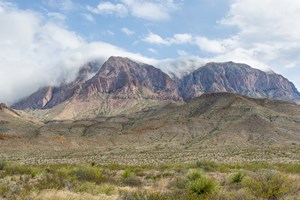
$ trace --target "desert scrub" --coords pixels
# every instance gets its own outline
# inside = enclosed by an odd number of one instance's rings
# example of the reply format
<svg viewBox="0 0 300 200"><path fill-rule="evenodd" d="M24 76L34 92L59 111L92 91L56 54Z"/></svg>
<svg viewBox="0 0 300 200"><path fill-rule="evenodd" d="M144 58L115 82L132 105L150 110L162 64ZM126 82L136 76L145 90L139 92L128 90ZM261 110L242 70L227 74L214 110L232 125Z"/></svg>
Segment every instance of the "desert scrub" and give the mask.
<svg viewBox="0 0 300 200"><path fill-rule="evenodd" d="M237 184L241 183L245 175L244 172L243 172L240 170L239 170L234 173L230 175L229 179L229 183L232 184Z"/></svg>
<svg viewBox="0 0 300 200"><path fill-rule="evenodd" d="M218 188L217 183L213 180L205 176L201 176L201 177L194 180L191 180L188 186L187 191L191 196L198 197L202 197L204 198L211 195L216 192Z"/></svg>
<svg viewBox="0 0 300 200"><path fill-rule="evenodd" d="M198 161L194 164L194 168L199 168L207 172L209 172L218 171L219 167L220 166L216 163L212 161L200 160L202 161Z"/></svg>
<svg viewBox="0 0 300 200"><path fill-rule="evenodd" d="M110 196L116 193L116 190L114 186L106 184L98 185L94 183L88 182L84 182L86 183L80 183L75 186L74 190L75 192L86 193L92 194L94 195L105 194L109 196Z"/></svg>
<svg viewBox="0 0 300 200"><path fill-rule="evenodd" d="M125 193L121 194L122 200L177 200L177 199L179 200L179 198L173 198L175 197L169 194L165 194L152 192L153 193L147 192L123 192Z"/></svg>
<svg viewBox="0 0 300 200"><path fill-rule="evenodd" d="M102 183L107 181L107 177L104 176L102 172L101 168L88 166L79 166L70 172L69 175L75 179L82 182L84 181L89 182Z"/></svg>
<svg viewBox="0 0 300 200"><path fill-rule="evenodd" d="M254 173L253 173L248 176L246 176L242 182L242 185L249 190L250 194L251 193L258 198L261 198L271 200L275 200L279 199L292 192L293 189L291 180L285 175L277 171L273 170L260 170Z"/></svg>
<svg viewBox="0 0 300 200"><path fill-rule="evenodd" d="M1 181L0 184L0 200L1 198L1 197L5 197L9 190L9 186Z"/></svg>
<svg viewBox="0 0 300 200"><path fill-rule="evenodd" d="M34 176L36 176L32 174L36 174L35 173L32 167L24 165L20 165L15 163L6 163L3 168L5 176L6 175L12 176L15 175L25 175L25 174Z"/></svg>
<svg viewBox="0 0 300 200"><path fill-rule="evenodd" d="M140 178L136 176L133 172L129 170L125 170L121 177L122 183L125 185L129 186L138 187L142 185L142 182Z"/></svg>
<svg viewBox="0 0 300 200"><path fill-rule="evenodd" d="M173 180L169 183L168 188L172 190L185 190L187 188L188 180L187 178L183 177L175 177L174 180Z"/></svg>
<svg viewBox="0 0 300 200"><path fill-rule="evenodd" d="M4 169L5 165L5 162L4 161L0 161L0 171Z"/></svg>
<svg viewBox="0 0 300 200"><path fill-rule="evenodd" d="M187 176L188 180L192 181L202 178L203 176L202 172L197 171L194 171L190 172Z"/></svg>

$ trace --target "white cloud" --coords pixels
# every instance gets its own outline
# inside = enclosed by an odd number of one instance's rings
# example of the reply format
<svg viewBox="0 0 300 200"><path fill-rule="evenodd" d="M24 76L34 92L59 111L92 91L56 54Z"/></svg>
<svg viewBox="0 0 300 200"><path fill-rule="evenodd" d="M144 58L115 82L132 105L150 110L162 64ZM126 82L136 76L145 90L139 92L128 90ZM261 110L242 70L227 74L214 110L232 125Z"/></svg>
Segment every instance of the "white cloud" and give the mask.
<svg viewBox="0 0 300 200"><path fill-rule="evenodd" d="M87 7L92 12L98 14L111 15L115 15L121 17L125 17L129 14L132 16L143 19L157 21L164 20L168 20L170 17L170 13L178 9L180 4L177 4L172 0L157 1L141 0L120 0L116 3L112 3L108 1L100 2L96 8Z"/></svg>
<svg viewBox="0 0 300 200"><path fill-rule="evenodd" d="M74 32L68 30L62 25L55 23L51 20L48 20L40 14L29 10L25 11L19 9L11 5L0 2L0 61L0 102L11 103L22 97L26 96L41 87L47 85L57 85L63 80L70 81L75 77L78 70L85 63L92 60L99 60L103 61L113 55L125 56L133 59L152 64L157 61L147 58L139 54L132 53L118 47L102 42L96 42L88 43Z"/></svg>
<svg viewBox="0 0 300 200"><path fill-rule="evenodd" d="M207 51L205 52L217 53L221 53L225 51L225 49L221 41L213 40L211 40L205 37L197 36L199 37L194 38L195 42L196 45L202 50Z"/></svg>
<svg viewBox="0 0 300 200"><path fill-rule="evenodd" d="M178 34L174 34L173 37L169 38L163 38L159 35L151 32L143 39L142 40L147 43L159 45L167 45L165 46L183 44L194 45L198 46L201 50L211 53L221 53L225 51L225 45L228 45L230 40L219 41L217 40L212 40L202 36L193 36L192 34L186 33Z"/></svg>
<svg viewBox="0 0 300 200"><path fill-rule="evenodd" d="M90 14L86 13L82 13L81 16L85 19L90 22L95 22L95 18Z"/></svg>
<svg viewBox="0 0 300 200"><path fill-rule="evenodd" d="M143 41L151 44L162 45L169 45L169 41L165 39L164 39L160 36L151 32L143 39Z"/></svg>
<svg viewBox="0 0 300 200"><path fill-rule="evenodd" d="M147 43L159 45L167 45L167 46L175 44L188 44L192 42L193 40L193 36L190 34L185 33L181 34L176 34L171 38L162 38L160 35L150 32L146 37L141 40Z"/></svg>
<svg viewBox="0 0 300 200"><path fill-rule="evenodd" d="M155 54L158 52L156 50L152 48L148 48L148 51Z"/></svg>
<svg viewBox="0 0 300 200"><path fill-rule="evenodd" d="M173 38L169 41L172 43L181 44L187 43L191 43L193 39L193 36L192 35L187 33L182 33L184 34L175 34Z"/></svg>
<svg viewBox="0 0 300 200"><path fill-rule="evenodd" d="M132 36L131 35L135 34L135 32L131 30L126 27L123 27L121 30L122 32L128 36Z"/></svg>
<svg viewBox="0 0 300 200"><path fill-rule="evenodd" d="M186 51L182 50L177 50L177 54L180 56L188 56L188 53Z"/></svg>
<svg viewBox="0 0 300 200"><path fill-rule="evenodd" d="M115 15L119 17L123 17L127 16L128 12L128 10L125 5L121 4L122 3L114 4L110 2L100 2L96 8L88 7L88 10L96 14L113 15Z"/></svg>
<svg viewBox="0 0 300 200"><path fill-rule="evenodd" d="M70 11L75 9L76 8L76 4L71 0L47 0L48 7L49 5L50 7L58 9L62 11Z"/></svg>
<svg viewBox="0 0 300 200"><path fill-rule="evenodd" d="M233 53L232 58L236 60L239 59L246 61L261 63L261 65L269 66L277 72L292 77L293 73L289 68L293 67L300 69L300 45L299 41L300 37L300 1L288 0L284 1L278 0L232 0L231 3L230 10L227 16L220 20L220 25L238 28L238 31L232 39L232 43L228 45L225 53L219 57L228 55ZM300 83L299 78L291 80L297 83L299 89Z"/></svg>
<svg viewBox="0 0 300 200"><path fill-rule="evenodd" d="M54 21L59 23L61 22L65 22L66 18L67 17L63 14L55 12L51 12L47 14L48 17Z"/></svg>

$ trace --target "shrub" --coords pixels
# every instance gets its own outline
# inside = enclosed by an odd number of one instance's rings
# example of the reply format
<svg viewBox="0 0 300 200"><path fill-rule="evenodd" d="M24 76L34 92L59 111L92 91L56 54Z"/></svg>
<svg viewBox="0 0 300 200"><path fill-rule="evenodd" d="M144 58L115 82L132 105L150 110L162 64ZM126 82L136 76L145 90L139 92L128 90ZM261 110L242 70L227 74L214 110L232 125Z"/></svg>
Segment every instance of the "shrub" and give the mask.
<svg viewBox="0 0 300 200"><path fill-rule="evenodd" d="M67 182L63 176L60 176L56 174L45 174L35 185L34 187L38 189L38 190L53 189L57 189L57 190L65 188Z"/></svg>
<svg viewBox="0 0 300 200"><path fill-rule="evenodd" d="M204 176L201 177L201 178L191 181L188 187L188 192L189 192L194 195L199 196L204 196L209 195L216 191L217 187L217 186L216 182L211 179L208 178Z"/></svg>
<svg viewBox="0 0 300 200"><path fill-rule="evenodd" d="M243 181L242 182L243 186L247 188L252 194L259 198L269 199L270 200L274 200L278 199L291 192L292 188L292 184L289 178L285 175L273 170L261 170L249 176L245 177Z"/></svg>
<svg viewBox="0 0 300 200"><path fill-rule="evenodd" d="M189 181L185 178L181 177L178 177L170 183L169 188L175 188L181 190L186 189L188 182Z"/></svg>
<svg viewBox="0 0 300 200"><path fill-rule="evenodd" d="M3 170L5 166L5 162L4 161L0 161L0 170Z"/></svg>
<svg viewBox="0 0 300 200"><path fill-rule="evenodd" d="M142 185L142 181L136 176L130 176L128 177L123 179L122 182L124 184L128 186L130 186L137 187Z"/></svg>
<svg viewBox="0 0 300 200"><path fill-rule="evenodd" d="M115 193L116 192L114 187L111 185L103 184L105 185L96 185L95 183L89 182L84 182L86 183L79 184L76 186L74 190L75 192L88 193L95 195L104 194L109 195L109 196Z"/></svg>
<svg viewBox="0 0 300 200"><path fill-rule="evenodd" d="M176 200L167 194L156 193L138 192L130 192L132 193L127 192L122 195L122 200L172 200Z"/></svg>
<svg viewBox="0 0 300 200"><path fill-rule="evenodd" d="M198 161L195 163L195 167L203 169L205 171L217 171L218 169L218 164L212 161L207 161L203 160L205 161Z"/></svg>
<svg viewBox="0 0 300 200"><path fill-rule="evenodd" d="M201 178L203 175L201 172L195 171L193 172L189 174L188 174L187 178L191 181L193 181Z"/></svg>
<svg viewBox="0 0 300 200"><path fill-rule="evenodd" d="M0 182L0 200L1 198L1 197L5 197L9 190L9 186L6 184L2 184L4 183Z"/></svg>
<svg viewBox="0 0 300 200"><path fill-rule="evenodd" d="M124 179L132 176L136 176L135 175L132 171L128 170L125 170L123 174L122 175L123 180Z"/></svg>
<svg viewBox="0 0 300 200"><path fill-rule="evenodd" d="M102 171L98 168L86 166L81 166L74 169L74 170L69 173L69 175L73 177L79 181L83 181L99 183L105 182L107 179L104 175L103 177Z"/></svg>
<svg viewBox="0 0 300 200"><path fill-rule="evenodd" d="M5 173L7 175L11 175L9 176L14 175L32 175L34 173L32 169L28 166L23 165L19 165L12 163L8 164L7 163L4 167Z"/></svg>
<svg viewBox="0 0 300 200"><path fill-rule="evenodd" d="M223 200L256 200L256 198L246 191L244 190L236 190L234 191L221 191L216 195L214 199Z"/></svg>
<svg viewBox="0 0 300 200"><path fill-rule="evenodd" d="M232 184L241 183L244 177L245 176L243 172L239 170L239 171L236 172L231 175L229 179L229 183Z"/></svg>

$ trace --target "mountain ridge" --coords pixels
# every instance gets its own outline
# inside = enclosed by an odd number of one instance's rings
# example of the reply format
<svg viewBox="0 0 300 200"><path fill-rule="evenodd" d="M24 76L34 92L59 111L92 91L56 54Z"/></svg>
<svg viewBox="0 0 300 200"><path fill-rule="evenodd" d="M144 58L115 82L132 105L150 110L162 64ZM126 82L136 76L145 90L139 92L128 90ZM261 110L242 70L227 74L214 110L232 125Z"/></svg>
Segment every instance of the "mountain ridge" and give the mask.
<svg viewBox="0 0 300 200"><path fill-rule="evenodd" d="M80 118L81 113L86 113L85 117L92 117L110 115L114 115L122 113L135 112L148 106L157 104L161 101L187 102L205 93L220 92L227 92L240 94L256 98L267 98L295 102L300 102L300 94L292 82L280 75L275 73L267 73L257 69L251 68L249 65L231 62L217 63L209 63L186 75L180 79L179 78L173 79L168 75L154 66L136 62L127 58L112 56L100 67L96 65L87 64L83 67L74 81L68 84L64 84L58 87L46 87L39 90L28 97L12 105L12 108L24 110L50 110L50 114L54 116L54 119L59 119L73 118ZM60 117L55 118L54 114ZM93 74L93 76L88 76L88 74ZM56 111L51 113L51 109Z"/></svg>

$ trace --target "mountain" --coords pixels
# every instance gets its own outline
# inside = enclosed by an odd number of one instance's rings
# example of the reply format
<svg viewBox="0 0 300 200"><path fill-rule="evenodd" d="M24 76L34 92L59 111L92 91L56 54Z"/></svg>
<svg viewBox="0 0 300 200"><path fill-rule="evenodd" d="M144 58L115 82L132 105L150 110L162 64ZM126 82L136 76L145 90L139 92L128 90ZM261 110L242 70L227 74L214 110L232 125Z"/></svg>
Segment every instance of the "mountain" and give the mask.
<svg viewBox="0 0 300 200"><path fill-rule="evenodd" d="M132 113L137 112L145 108L157 105L167 101L177 102L177 104L182 104L183 100L187 102L204 93L221 92L227 92L234 93L256 98L265 98L281 100L293 102L300 102L300 94L292 83L282 76L274 73L268 73L252 68L247 65L230 62L222 63L209 63L202 67L181 78L171 78L165 73L153 66L133 61L127 58L117 57L111 57L101 66L97 63L87 63L80 71L77 77L73 82L63 84L57 88L51 86L43 88L26 98L12 105L13 109L28 110L33 116L47 120L81 119Z"/></svg>
<svg viewBox="0 0 300 200"><path fill-rule="evenodd" d="M240 94L256 98L265 98L295 102L300 101L300 94L292 82L280 75L273 73L267 73L257 69L252 68L245 64L241 64L230 62L225 63L209 63L204 66L185 76L181 79L179 87L184 100L188 101L204 93L219 92L227 92Z"/></svg>
<svg viewBox="0 0 300 200"><path fill-rule="evenodd" d="M49 86L42 88L36 92L31 95L12 105L13 108L21 110L30 109L48 109L53 107L70 99L76 95L81 89L83 83L89 79L91 74L95 74L100 68L97 63L90 62L83 66L78 73L77 77L73 82L69 83L64 83L60 85L62 86L57 87L53 86Z"/></svg>
<svg viewBox="0 0 300 200"><path fill-rule="evenodd" d="M88 97L97 95L101 95L105 94L109 96L114 99L126 99L130 98L143 99L158 99L167 100L165 99L179 100L181 99L178 94L177 86L171 78L167 74L156 68L150 65L143 64L132 61L127 58L115 57L111 57L103 65L95 76L84 84L83 89L80 95L84 97Z"/></svg>
<svg viewBox="0 0 300 200"><path fill-rule="evenodd" d="M37 131L38 129L42 124L42 123L38 121L33 119L25 113L23 112L18 112L14 110L2 103L0 103L0 140L2 140L20 138L23 136L27 136L31 135Z"/></svg>
<svg viewBox="0 0 300 200"><path fill-rule="evenodd" d="M256 99L229 93L208 93L195 98L188 103L179 105L174 102L168 102L145 108L139 111L125 115L120 115L109 117L99 117L92 119L79 120L49 121L39 127L35 130L31 130L35 135L40 137L35 139L37 145L42 144L41 149L50 148L54 148L50 145L62 145L49 139L59 136L64 139L64 144L60 148L101 148L124 148L143 149L152 148L157 150L157 147L167 150L172 148L197 152L197 149L207 147L215 148L220 147L240 147L245 148L259 146L287 146L300 144L300 106L288 102L265 99ZM30 142L30 148L36 145ZM43 148L44 142L48 144Z"/></svg>
<svg viewBox="0 0 300 200"><path fill-rule="evenodd" d="M35 115L43 117L47 119L63 119L92 118L98 116L119 114L123 112L133 112L141 109L145 107L153 105L165 100L178 101L183 101L179 94L178 89L176 84L167 74L152 66L132 61L127 58L117 57L111 57L103 64L102 68L86 65L84 72L94 72L94 69L100 68L100 69L92 78L88 79L88 76L82 76L87 73L80 73L76 80L68 84L64 84L59 87L45 87L28 97L11 106L16 109L43 110Z"/></svg>

